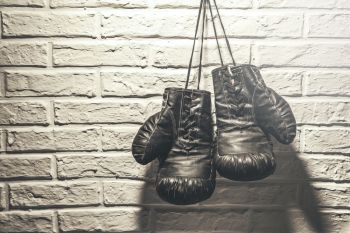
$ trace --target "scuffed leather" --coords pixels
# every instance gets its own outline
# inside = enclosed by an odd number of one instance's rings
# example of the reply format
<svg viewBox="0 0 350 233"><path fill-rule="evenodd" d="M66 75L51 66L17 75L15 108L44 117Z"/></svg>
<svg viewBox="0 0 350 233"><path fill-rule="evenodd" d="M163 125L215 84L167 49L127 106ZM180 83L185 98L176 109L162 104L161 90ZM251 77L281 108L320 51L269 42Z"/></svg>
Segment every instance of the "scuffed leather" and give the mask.
<svg viewBox="0 0 350 233"><path fill-rule="evenodd" d="M292 142L296 135L296 122L292 111L288 103L279 95L265 84L258 68L252 65L242 65L239 69L231 68L232 72L239 72L243 74L244 79L243 79L250 96L252 96L252 103L254 118L258 125L267 133L272 135L280 142L284 144L288 144Z"/></svg>
<svg viewBox="0 0 350 233"><path fill-rule="evenodd" d="M168 92L176 92L182 95L177 106L173 109L175 118L176 126L176 137L173 143L172 147L165 160L161 161L156 183L156 189L160 197L164 200L172 204L183 205L193 204L205 200L211 196L215 188L215 170L213 164L213 156L212 152L213 136L211 113L211 106L210 93L205 91L195 90L188 90L177 88L170 88Z"/></svg>
<svg viewBox="0 0 350 233"><path fill-rule="evenodd" d="M220 175L229 179L241 181L248 181L262 179L270 175L275 171L276 165L272 147L272 143L269 137L256 123L253 97L254 95L254 90L250 81L254 74L248 64L242 66L230 67L226 66L215 69L212 71L214 87L217 124L217 146L214 151L215 155L215 163L217 170Z"/></svg>
<svg viewBox="0 0 350 233"><path fill-rule="evenodd" d="M216 172L214 166L212 149L213 143L213 134L211 112L211 101L209 92L197 90L187 90L179 88L167 88L163 96L163 106L162 111L151 116L142 126L139 130L134 139L132 147L132 152L136 161L142 164L146 164L157 158L159 161L159 168L156 181L156 190L161 199L173 204L182 205L193 204L205 200L211 196L215 188L215 180Z"/></svg>
<svg viewBox="0 0 350 233"><path fill-rule="evenodd" d="M173 131L171 126L172 122L171 112L167 111L163 111L155 114L148 118L146 122L143 124L134 138L132 145L132 153L136 161L141 164L145 165L157 158L168 153L170 151L173 139Z"/></svg>
<svg viewBox="0 0 350 233"><path fill-rule="evenodd" d="M145 165L157 158L159 159L170 151L174 138L175 128L175 124L171 109L174 105L176 101L177 96L170 96L168 90L165 90L163 97L162 110L148 118L145 122L140 128L134 138L132 145L132 154L135 160L140 164Z"/></svg>
<svg viewBox="0 0 350 233"><path fill-rule="evenodd" d="M286 144L290 144L294 139L296 135L296 123L295 118L291 109L288 103L272 89L266 88L264 92L260 95L260 90L257 89L253 101L254 111L256 120L259 125L265 132L270 134L274 136L280 143Z"/></svg>

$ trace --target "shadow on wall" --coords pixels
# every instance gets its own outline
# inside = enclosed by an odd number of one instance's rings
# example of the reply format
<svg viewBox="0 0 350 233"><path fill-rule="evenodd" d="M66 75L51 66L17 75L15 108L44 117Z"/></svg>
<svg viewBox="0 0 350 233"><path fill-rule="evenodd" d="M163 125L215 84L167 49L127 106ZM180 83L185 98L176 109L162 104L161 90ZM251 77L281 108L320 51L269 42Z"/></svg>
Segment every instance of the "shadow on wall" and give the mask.
<svg viewBox="0 0 350 233"><path fill-rule="evenodd" d="M264 180L255 182L235 182L218 177L217 182L217 187L212 197L208 200L197 205L187 206L176 206L167 204L158 198L152 179L145 186L142 192L140 203L150 214L147 222L144 218L139 218L139 229L155 232L174 232L178 231L185 232L216 232L263 233L326 233L335 232L330 226L325 215L320 212L319 202L310 183L310 177L296 151L291 147L277 145L275 151L278 167L274 175ZM151 168L147 170L146 177L155 177L158 164L155 162ZM282 148L283 152L276 151L278 147Z"/></svg>

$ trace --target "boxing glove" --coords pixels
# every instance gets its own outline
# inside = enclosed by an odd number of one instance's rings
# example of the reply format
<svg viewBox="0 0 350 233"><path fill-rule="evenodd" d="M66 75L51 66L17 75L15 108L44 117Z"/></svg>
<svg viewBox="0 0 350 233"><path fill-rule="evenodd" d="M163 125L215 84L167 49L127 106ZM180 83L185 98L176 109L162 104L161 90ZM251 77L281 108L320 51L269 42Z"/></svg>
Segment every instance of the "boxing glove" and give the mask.
<svg viewBox="0 0 350 233"><path fill-rule="evenodd" d="M145 165L162 155L162 156L167 155L171 148L174 136L175 131L173 129L175 124L174 119L170 110L169 101L169 94L167 88L163 95L163 102L161 111L149 117L145 122L140 128L134 138L132 145L132 154L135 160L140 164Z"/></svg>
<svg viewBox="0 0 350 233"><path fill-rule="evenodd" d="M253 74L250 65L235 66L225 66L212 70L214 88L217 128L217 144L214 151L214 159L217 170L220 175L229 179L240 181L247 181L263 179L274 172L276 164L273 152L272 143L269 136L260 127L256 122L253 101L255 93L247 83Z"/></svg>
<svg viewBox="0 0 350 233"><path fill-rule="evenodd" d="M258 125L262 128L264 132L270 134L276 138L280 143L286 144L290 144L294 139L296 135L296 123L295 118L291 109L288 103L279 95L272 89L267 87L257 67L251 65L249 66L245 66L244 70L244 82L249 92L252 96L252 105L254 117Z"/></svg>
<svg viewBox="0 0 350 233"><path fill-rule="evenodd" d="M210 93L206 91L175 88L168 89L170 95L181 97L172 103L171 110L175 119L175 137L170 152L160 162L159 169L156 180L156 189L160 198L172 204L183 205L193 204L205 200L211 196L215 188L215 176L216 174L213 162L212 145L213 147L213 131L211 113L211 104Z"/></svg>

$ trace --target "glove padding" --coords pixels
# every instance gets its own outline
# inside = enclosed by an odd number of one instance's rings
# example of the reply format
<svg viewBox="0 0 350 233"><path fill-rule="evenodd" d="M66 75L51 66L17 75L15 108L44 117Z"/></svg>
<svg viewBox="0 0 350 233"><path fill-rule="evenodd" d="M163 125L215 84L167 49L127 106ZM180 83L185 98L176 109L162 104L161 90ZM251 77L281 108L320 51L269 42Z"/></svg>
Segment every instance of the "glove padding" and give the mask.
<svg viewBox="0 0 350 233"><path fill-rule="evenodd" d="M272 143L259 127L250 127L241 131L237 130L223 131L219 132L217 145L214 149L214 159L217 170L220 175L231 180L244 181L249 181L262 179L270 175L275 171L276 163L272 147Z"/></svg>
<svg viewBox="0 0 350 233"><path fill-rule="evenodd" d="M155 159L163 157L168 154L171 148L174 136L172 128L173 122L173 118L169 112L170 111L163 111L155 114L148 118L138 131L138 132L134 138L132 145L132 153L136 161L141 164L145 165L149 163Z"/></svg>
<svg viewBox="0 0 350 233"><path fill-rule="evenodd" d="M222 176L232 180L245 181L257 180L262 179L272 174L275 170L276 164L273 152L271 139L256 122L255 116L254 103L256 91L257 81L254 73L250 65L234 67L226 66L218 68L212 71L215 96L217 127L217 147L214 151L215 155L215 163L218 173Z"/></svg>
<svg viewBox="0 0 350 233"><path fill-rule="evenodd" d="M212 148L213 133L211 113L211 104L210 93L206 91L172 88L171 91L176 93L180 96L179 101L172 105L172 111L175 118L177 134L170 151L165 160L160 163L158 174L157 173L156 188L158 194L163 200L176 205L185 205L194 204L208 199L214 191L216 182L216 172L214 166Z"/></svg>
<svg viewBox="0 0 350 233"><path fill-rule="evenodd" d="M211 177L205 178L183 177L171 176L159 178L156 183L156 189L161 199L175 205L188 205L197 203L205 200L211 197L216 185L215 178L215 169L212 169L211 173Z"/></svg>
<svg viewBox="0 0 350 233"><path fill-rule="evenodd" d="M266 86L259 71L255 66L249 65L243 65L239 66L226 66L218 68L212 71L214 87L216 108L218 140L215 151L215 162L218 173L222 176L233 180L246 181L262 179L272 174L275 170L276 164L273 152L272 143L269 134L273 135L279 141L285 144L292 142L296 134L296 125L294 116L287 102L280 96L271 89Z"/></svg>
<svg viewBox="0 0 350 233"><path fill-rule="evenodd" d="M269 88L261 89L257 88L254 95L253 100L253 107L256 120L258 124L265 132L270 134L274 136L280 143L285 144L290 144L294 139L296 135L296 123L295 118L291 109L288 103L279 95L273 90Z"/></svg>
<svg viewBox="0 0 350 233"><path fill-rule="evenodd" d="M215 189L215 176L216 172L213 164L212 147L212 134L210 93L197 90L188 90L177 88L167 88L165 91L162 111L153 115L142 125L134 139L132 147L132 152L136 161L142 164L146 164L157 158L159 161L159 169L156 180L156 189L160 198L172 204L183 205L194 204L210 197Z"/></svg>
<svg viewBox="0 0 350 233"><path fill-rule="evenodd" d="M292 111L289 105L284 98L279 95L273 90L267 87L257 67L253 66L243 66L244 72L244 83L250 95L252 95L252 104L254 117L258 125L263 129L265 133L273 135L280 143L286 144L290 144L294 139L296 135L296 121Z"/></svg>

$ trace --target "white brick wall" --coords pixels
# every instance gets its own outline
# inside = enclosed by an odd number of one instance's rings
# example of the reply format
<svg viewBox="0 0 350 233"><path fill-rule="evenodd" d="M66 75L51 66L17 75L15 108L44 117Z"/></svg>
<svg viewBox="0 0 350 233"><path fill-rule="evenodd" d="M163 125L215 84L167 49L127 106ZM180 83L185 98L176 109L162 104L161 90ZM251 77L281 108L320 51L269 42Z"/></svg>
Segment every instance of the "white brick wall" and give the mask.
<svg viewBox="0 0 350 233"><path fill-rule="evenodd" d="M158 164L142 166L135 162L130 153L131 142L138 128L147 117L159 109L164 88L184 84L199 0L0 0L1 21L0 64L0 232L160 232L311 233L340 233L350 222L350 0L217 0L238 63L252 63L260 66L266 83L289 100L297 119L300 131L292 147L274 143L278 166L275 174L266 180L247 183L230 181L219 178L217 188L212 199L191 207L179 207L166 204L157 197L152 182ZM208 77L203 80L203 88L211 90L210 70L219 63L213 32L210 28L205 61L210 66L204 70Z"/></svg>

